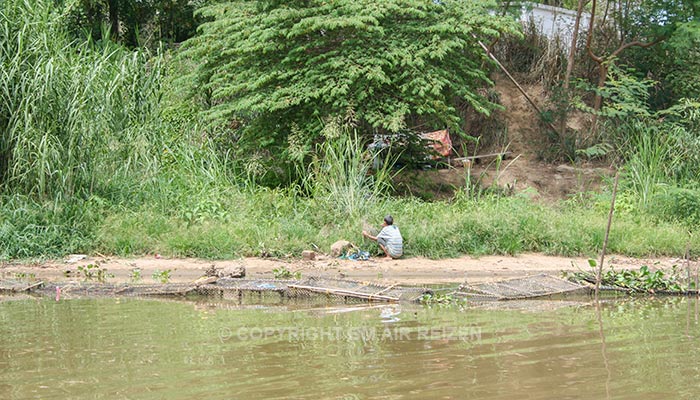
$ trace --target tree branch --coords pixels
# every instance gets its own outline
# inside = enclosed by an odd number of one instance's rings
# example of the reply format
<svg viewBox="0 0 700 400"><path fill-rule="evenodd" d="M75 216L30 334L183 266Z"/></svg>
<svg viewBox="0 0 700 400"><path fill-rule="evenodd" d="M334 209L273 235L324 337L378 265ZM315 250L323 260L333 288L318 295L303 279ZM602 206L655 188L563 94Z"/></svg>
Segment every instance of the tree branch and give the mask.
<svg viewBox="0 0 700 400"><path fill-rule="evenodd" d="M658 38L651 42L647 42L635 41L629 42L621 46L611 54L611 57L616 57L623 51L631 47L636 47L647 48L655 45L667 39L668 38L663 36Z"/></svg>
<svg viewBox="0 0 700 400"><path fill-rule="evenodd" d="M591 15L589 23L589 28L587 33L586 48L588 54L590 58L594 60L596 63L600 64L604 62L603 58L594 54L591 48L591 44L595 23L595 17L597 2L597 0L592 0L591 11Z"/></svg>

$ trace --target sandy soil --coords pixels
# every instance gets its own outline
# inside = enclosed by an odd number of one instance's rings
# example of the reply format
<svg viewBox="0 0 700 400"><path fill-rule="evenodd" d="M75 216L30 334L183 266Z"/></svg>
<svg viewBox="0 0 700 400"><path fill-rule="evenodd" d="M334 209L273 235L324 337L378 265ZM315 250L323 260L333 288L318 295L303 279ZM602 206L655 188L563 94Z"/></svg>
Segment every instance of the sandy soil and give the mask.
<svg viewBox="0 0 700 400"><path fill-rule="evenodd" d="M293 272L300 271L303 277L314 276L335 277L392 284L432 284L469 282L474 283L493 281L542 273L558 275L563 271L589 270L587 258L575 258L557 257L540 254L525 254L518 256L489 256L477 258L467 257L453 259L435 260L420 258L410 258L395 260L373 259L366 261L339 260L318 254L315 261L248 258L236 260L214 261L195 259L165 259L154 256L131 259L93 256L75 263L66 263L63 259L34 264L22 263L6 263L0 266L0 277L14 278L18 273L33 274L38 278L54 281L76 279L79 266L98 263L110 273L116 275L109 282L128 282L133 268L140 268L144 283L154 282L151 276L154 271L172 270L171 282L184 282L198 279L211 264L221 267L229 265L245 265L248 278L272 278L274 268L284 267ZM676 264L681 265L682 259L636 259L618 256L608 256L606 260L606 266L613 265L617 267L638 268L642 265L659 268L669 268ZM67 278L65 271L70 271Z"/></svg>

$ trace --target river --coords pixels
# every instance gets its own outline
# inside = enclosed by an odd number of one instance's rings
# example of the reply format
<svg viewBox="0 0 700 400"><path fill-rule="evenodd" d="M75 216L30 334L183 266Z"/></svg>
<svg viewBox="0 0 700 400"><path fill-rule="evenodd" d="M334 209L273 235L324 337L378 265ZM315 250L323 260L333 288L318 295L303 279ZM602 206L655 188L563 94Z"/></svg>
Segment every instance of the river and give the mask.
<svg viewBox="0 0 700 400"><path fill-rule="evenodd" d="M698 300L681 298L611 300L596 305L588 299L579 303L530 303L538 306L521 309L498 309L478 307L364 306L293 303L240 304L202 299L194 301L127 299L52 300L6 298L0 302L0 399L343 399L630 399L695 398L700 375L700 334Z"/></svg>

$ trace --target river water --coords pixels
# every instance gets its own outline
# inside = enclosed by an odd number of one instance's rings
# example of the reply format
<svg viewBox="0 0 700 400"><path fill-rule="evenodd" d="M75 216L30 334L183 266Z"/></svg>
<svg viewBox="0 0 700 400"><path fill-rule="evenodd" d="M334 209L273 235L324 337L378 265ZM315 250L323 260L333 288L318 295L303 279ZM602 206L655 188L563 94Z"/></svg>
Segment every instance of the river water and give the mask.
<svg viewBox="0 0 700 400"><path fill-rule="evenodd" d="M700 379L700 331L697 299L667 298L663 299L622 299L595 305L589 301L557 308L560 303L540 303L523 309L443 308L408 306L379 307L293 303L249 305L223 302L120 299L79 300L15 299L0 301L0 399L294 399L659 399L696 398Z"/></svg>

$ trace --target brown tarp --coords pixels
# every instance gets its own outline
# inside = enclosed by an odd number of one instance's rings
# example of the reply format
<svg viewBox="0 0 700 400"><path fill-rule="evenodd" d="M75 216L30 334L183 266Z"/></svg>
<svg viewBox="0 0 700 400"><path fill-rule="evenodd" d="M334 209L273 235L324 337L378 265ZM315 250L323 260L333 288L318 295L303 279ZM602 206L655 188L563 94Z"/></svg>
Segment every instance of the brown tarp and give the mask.
<svg viewBox="0 0 700 400"><path fill-rule="evenodd" d="M444 157L449 157L452 152L452 144L448 130L440 130L437 131L421 134L421 138L429 141L430 142L428 146L432 148L435 152ZM432 157L435 158L440 158L438 157Z"/></svg>

